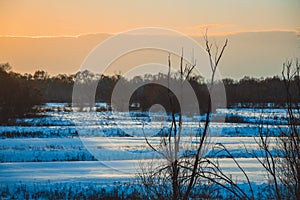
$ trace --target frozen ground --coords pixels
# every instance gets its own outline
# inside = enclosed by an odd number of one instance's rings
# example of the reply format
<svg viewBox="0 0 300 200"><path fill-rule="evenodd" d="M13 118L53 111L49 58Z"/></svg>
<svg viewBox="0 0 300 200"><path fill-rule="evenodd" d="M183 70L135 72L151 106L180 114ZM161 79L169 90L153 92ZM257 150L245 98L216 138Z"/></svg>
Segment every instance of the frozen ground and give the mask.
<svg viewBox="0 0 300 200"><path fill-rule="evenodd" d="M0 166L1 174L0 173L1 184L13 184L18 182L27 183L42 183L49 182L53 183L64 182L78 182L82 183L87 182L91 182L107 184L112 184L115 182L127 182L135 178L135 176L140 169L140 160L120 160L116 161L79 161L75 162L71 161L67 162L43 162L39 163L35 162L2 163ZM249 159L240 158L238 160L248 174L250 178L253 182L261 183L266 182L266 174L265 172L255 159ZM228 175L232 175L233 179L239 181L240 183L246 181L245 177L242 174L237 168L231 159L220 159L220 164ZM143 160L142 162L147 162L147 160Z"/></svg>
<svg viewBox="0 0 300 200"><path fill-rule="evenodd" d="M72 138L66 138L10 138L0 140L0 162L37 162L72 161L90 161L97 160L101 161L120 160L149 159L154 157L153 153L146 143L144 137L90 137L80 138L76 137ZM224 144L232 155L237 158L252 158L251 152L260 155L261 153L255 140L259 138L247 137L210 137L208 143L210 150L205 152L205 157L220 157L218 158L228 157L228 154L224 151L218 153L219 149L213 149L215 143L220 143ZM197 142L196 138L184 137L182 139L183 149L188 148L191 143L196 146ZM154 146L159 144L160 140L159 136L153 138L149 138L150 143ZM275 138L270 138L271 142ZM247 151L243 148L247 146Z"/></svg>
<svg viewBox="0 0 300 200"><path fill-rule="evenodd" d="M160 141L160 136L166 133L171 120L163 113L146 113L134 112L129 115L122 113L100 112L71 112L71 108L66 104L51 103L44 105L47 111L39 118L18 119L18 126L0 126L0 182L1 192L12 186L12 191L23 184L29 186L35 184L41 185L62 184L84 184L88 185L92 183L103 185L111 185L117 183L127 183L135 179L136 174L140 168L138 164L156 156L145 143L144 134L148 137L150 142L156 146ZM216 153L218 149L211 150L214 143L223 143L245 169L253 183L260 184L266 183L266 173L249 152L261 156L253 136L258 136L260 130L271 135L276 137L280 132L286 130L286 114L284 109L235 109L230 109L219 109L212 117L217 120L211 123L209 132L211 136L209 142L211 148L203 154L208 157L219 157L222 168L240 183L244 182L245 178L225 152ZM198 141L195 137L203 130L203 120L206 116L196 116L192 117L184 117L184 127L182 131L184 148L190 145L196 145ZM229 123L224 120L228 118L238 119L237 123ZM260 128L257 121L261 121L265 124ZM270 142L274 145L274 137L272 137ZM101 104L97 106L106 106Z"/></svg>

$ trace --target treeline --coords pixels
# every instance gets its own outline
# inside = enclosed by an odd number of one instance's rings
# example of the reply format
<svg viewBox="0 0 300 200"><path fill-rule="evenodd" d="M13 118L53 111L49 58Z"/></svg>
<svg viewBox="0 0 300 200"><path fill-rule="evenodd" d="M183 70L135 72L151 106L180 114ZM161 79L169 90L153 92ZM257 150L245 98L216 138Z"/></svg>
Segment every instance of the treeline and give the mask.
<svg viewBox="0 0 300 200"><path fill-rule="evenodd" d="M168 88L155 84L145 84L154 80L160 80L157 82L167 82L167 75L159 73L155 75L146 74L144 77L138 76L135 77L130 80L125 79L120 75L116 75L110 76L93 74L93 72L85 71L70 75L61 74L56 76L49 76L45 71L37 71L32 75L25 74L21 77L30 82L33 87L41 91L43 98L45 102L72 102L72 97L73 87L75 80L86 80L98 82L95 99L96 102L105 102L110 103L112 93L117 82L120 81L125 89L137 84L144 85L135 91L131 98L131 103L140 103L142 108L143 107L147 108L154 103L161 103L163 106L168 100ZM227 99L227 106L235 106L238 104L250 104L255 105L271 103L278 107L286 105L286 86L283 80L277 76L257 79L246 76L243 79L237 80L227 78L222 80L225 87ZM200 103L207 104L208 91L207 86L202 78L198 76L194 76L190 78L189 82L196 93ZM289 84L293 92L297 92L298 79L297 78ZM176 84L180 80L175 77L169 82L172 84ZM300 102L296 95L292 95L292 102ZM215 88L220 84L217 80Z"/></svg>
<svg viewBox="0 0 300 200"><path fill-rule="evenodd" d="M152 104L162 104L168 112L172 108L180 109L179 103L173 94L173 106L170 106L168 93L170 92L167 88L156 84L146 84L154 80L168 81L168 76L160 73L155 75L146 74L144 77L138 76L128 80L119 75L108 76L95 74L88 71L79 72L71 75L61 74L55 76L51 76L45 71L39 70L32 74L20 74L8 71L11 69L10 64L0 64L0 120L2 121L10 117L18 117L29 111L33 105L40 104L46 102L72 102L73 86L76 80L81 84L87 85L98 81L95 98L95 102L105 102L110 103L113 90L118 81L121 81L125 89L133 85L138 84L143 85L134 92L129 103L139 103L141 110L147 110ZM240 80L226 79L223 80L226 91L227 99L227 106L235 106L240 103L242 104L263 105L267 103L272 103L276 106L284 106L286 102L285 82L277 76L270 78L251 78L246 76ZM208 92L207 87L202 77L198 76L193 76L188 80L194 90L198 98L199 105L201 110L205 110L207 104ZM180 83L175 74L170 83L175 84ZM292 88L295 87L295 93L298 83L296 79L290 83ZM292 101L298 103L300 99L296 99L294 94ZM221 83L216 82L216 87Z"/></svg>
<svg viewBox="0 0 300 200"><path fill-rule="evenodd" d="M43 93L39 89L39 87L35 87L36 83L33 81L29 81L28 79L17 73L12 72L8 72L11 68L7 62L6 64L0 64L0 122L7 122L8 119L12 119L23 116L25 114L31 111L33 106L43 103Z"/></svg>

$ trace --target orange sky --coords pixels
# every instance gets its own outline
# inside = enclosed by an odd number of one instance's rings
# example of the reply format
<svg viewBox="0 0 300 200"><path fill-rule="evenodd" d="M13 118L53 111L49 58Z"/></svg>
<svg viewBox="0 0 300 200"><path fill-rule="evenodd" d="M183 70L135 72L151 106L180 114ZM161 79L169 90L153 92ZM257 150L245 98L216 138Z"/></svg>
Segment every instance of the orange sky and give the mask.
<svg viewBox="0 0 300 200"><path fill-rule="evenodd" d="M2 27L0 30L0 35L27 36L46 36L69 35L79 35L89 33L115 33L132 28L150 26L170 28L178 30L188 34L199 34L200 28L208 28L213 32L217 32L257 30L294 30L300 26L299 19L299 14L300 2L297 0L253 0L249 1L233 0L215 0L209 1L193 0L189 1L173 0L153 0L149 1L143 0L131 0L127 1L121 0L108 1L98 0L79 0L75 1L67 0L62 1L60 0L1 0L0 5L0 23Z"/></svg>
<svg viewBox="0 0 300 200"><path fill-rule="evenodd" d="M143 0L116 0L112 1L92 0L63 0L0 0L0 22L1 26L0 33L0 62L8 62L13 65L13 69L22 72L32 72L40 67L53 74L75 72L88 52L108 35L128 30L133 28L153 26L174 29L189 35L201 35L204 29L208 28L210 34L223 39L224 35L230 38L227 57L224 62L225 76L239 77L248 74L256 76L264 76L277 74L283 61L289 57L299 56L300 45L296 35L300 27L300 0L255 0L251 1L237 0L220 0L216 1L202 0L183 1L179 0L153 0L149 1ZM257 73L252 71L255 64L266 69L256 69ZM97 33L105 33L97 36L84 36L88 34L95 34ZM251 64L243 61L256 61ZM10 36L22 38L15 39ZM46 40L50 35L52 39ZM61 36L66 37L63 41ZM79 35L83 37L74 37ZM275 72L272 67L276 68Z"/></svg>

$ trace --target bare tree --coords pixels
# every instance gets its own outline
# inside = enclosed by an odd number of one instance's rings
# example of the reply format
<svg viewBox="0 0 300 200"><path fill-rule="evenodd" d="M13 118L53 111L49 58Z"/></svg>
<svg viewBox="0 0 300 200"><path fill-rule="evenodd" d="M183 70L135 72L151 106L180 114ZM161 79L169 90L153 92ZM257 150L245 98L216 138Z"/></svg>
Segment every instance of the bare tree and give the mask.
<svg viewBox="0 0 300 200"><path fill-rule="evenodd" d="M194 152L181 158L179 154L181 146L181 135L183 123L181 112L175 113L174 104L171 91L169 89L169 100L172 110L171 115L172 121L167 136L161 137L159 145L153 145L145 135L145 141L152 150L160 155L165 162L158 165L153 168L153 166L146 172L145 170L140 173L140 176L143 184L148 193L155 194L154 198L161 199L171 199L175 200L182 199L187 200L196 193L195 186L201 185L205 181L210 183L212 178L203 180L204 177L211 177L207 172L204 176L202 171L210 162L201 154L205 148L210 120L211 108L211 98L210 93L213 89L216 71L227 44L227 39L219 52L218 45L211 44L208 39L207 34L205 34L204 39L205 39L206 51L209 57L211 72L211 77L208 84L209 95L207 104L206 117L203 130L199 137L197 137L197 145L192 145L189 152ZM196 65L196 61L193 61L193 63L184 65L183 53L180 59L180 79L182 84L190 78L193 70ZM169 69L168 78L171 79L171 60L169 55L168 61ZM171 191L161 191L160 185L162 185L167 188L171 187Z"/></svg>
<svg viewBox="0 0 300 200"><path fill-rule="evenodd" d="M272 138L273 134L269 130L268 126L261 123L259 126L259 136L256 140L261 152L262 157L254 153L251 153L259 162L267 172L268 174L270 185L270 191L276 200L286 199L300 199L300 135L299 131L300 113L299 101L300 97L300 83L299 76L300 66L297 58L295 61L291 60L288 61L283 64L282 77L285 85L286 101L287 128L282 128L278 126L280 130L280 135Z"/></svg>
<svg viewBox="0 0 300 200"><path fill-rule="evenodd" d="M283 68L282 74L285 85L287 98L287 106L288 126L288 130L283 131L278 141L278 145L282 151L283 157L278 164L278 176L283 185L288 195L292 198L296 199L300 199L300 134L299 129L300 109L299 105L300 89L300 78L299 80L300 64L297 58L295 61L291 60L284 63Z"/></svg>

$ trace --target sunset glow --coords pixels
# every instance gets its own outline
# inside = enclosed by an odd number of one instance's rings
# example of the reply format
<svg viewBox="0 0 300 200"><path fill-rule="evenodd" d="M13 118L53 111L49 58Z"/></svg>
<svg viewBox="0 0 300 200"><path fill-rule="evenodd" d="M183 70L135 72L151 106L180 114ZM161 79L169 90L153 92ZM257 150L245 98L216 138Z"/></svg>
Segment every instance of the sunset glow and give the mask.
<svg viewBox="0 0 300 200"><path fill-rule="evenodd" d="M3 27L0 32L0 35L25 36L72 36L81 35L89 33L107 33L112 34L134 28L151 26L169 28L174 29L189 34L199 34L200 31L207 28L213 33L231 32L251 30L294 30L300 26L299 21L299 8L300 4L298 0L281 1L277 0L259 1L238 1L234 0L228 1L198 1L194 0L189 2L179 1L160 1L156 0L152 1L147 1L133 0L129 2L120 0L111 2L109 1L95 1L97 0L86 1L80 0L75 3L72 1L40 1L36 0L24 1L9 1L5 0L0 2L1 12L0 23Z"/></svg>
<svg viewBox="0 0 300 200"><path fill-rule="evenodd" d="M276 74L283 60L274 61L264 60L264 56L255 57L256 62L264 66L267 70L250 71L251 67L240 66L244 62L239 59L244 48L256 50L259 56L261 50L244 39L250 37L255 36L255 43L262 44L265 52L274 52L274 46L268 49L268 45L278 42L275 49L281 49L285 57L292 55L299 55L299 40L297 36L300 25L299 14L300 2L296 0L282 1L278 0L256 1L239 1L235 0L225 1L188 1L142 1L138 0L124 1L98 1L94 0L86 1L81 0L76 2L70 1L40 1L36 0L22 1L11 1L5 0L0 2L0 23L2 27L0 31L0 43L2 48L0 52L0 62L9 62L15 70L23 73L32 72L38 68L44 69L52 74L65 73L74 73L78 68L89 51L100 42L111 35L132 29L143 27L158 27L172 29L194 37L200 42L204 31L209 30L209 35L217 38L233 38L229 42L229 47L234 53L233 57L224 59L224 72L226 76L241 77L243 73L258 76L273 75L271 67L276 68ZM234 68L239 66L241 69L238 74ZM270 43L264 39L267 34L270 41ZM281 35L279 40L277 35Z"/></svg>

